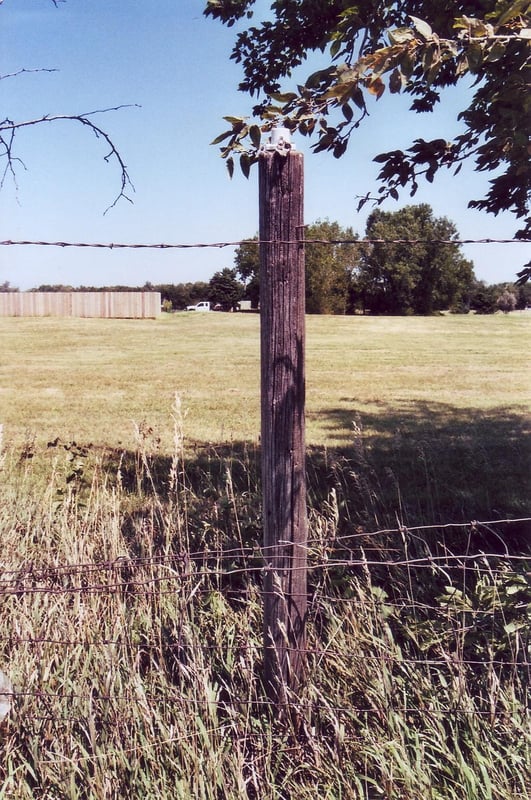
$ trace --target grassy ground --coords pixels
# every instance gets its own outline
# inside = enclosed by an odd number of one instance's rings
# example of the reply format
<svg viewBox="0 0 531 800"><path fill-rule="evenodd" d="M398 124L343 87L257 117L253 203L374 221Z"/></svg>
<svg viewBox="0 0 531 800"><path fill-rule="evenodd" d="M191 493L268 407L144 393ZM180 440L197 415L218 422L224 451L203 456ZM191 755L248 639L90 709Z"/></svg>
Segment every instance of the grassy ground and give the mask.
<svg viewBox="0 0 531 800"><path fill-rule="evenodd" d="M500 520L528 516L528 322L524 315L419 319L308 318L309 599L307 676L284 720L268 704L262 683L261 522L258 458L258 320L251 315L178 315L153 321L1 320L0 422L4 422L4 442L0 452L0 669L12 683L12 706L0 729L0 800L175 800L529 800L531 740L528 709L531 607L529 529ZM452 522L454 526L411 530L412 526Z"/></svg>
<svg viewBox="0 0 531 800"><path fill-rule="evenodd" d="M0 319L0 335L2 340L0 414L7 438L20 443L28 434L43 442L56 436L115 447L133 443L133 421L150 423L163 436L176 392L180 395L185 412L187 437L201 441L257 441L259 433L259 323L257 315L177 314L154 321L24 319ZM309 444L333 446L349 444L355 419L369 432L392 432L399 421L415 417L430 422L450 423L453 415L467 412L492 414L511 407L517 414L529 407L530 370L528 361L531 321L525 314L488 317L462 316L419 318L308 317L307 322L307 411ZM165 446L170 453L172 440L166 437Z"/></svg>
<svg viewBox="0 0 531 800"><path fill-rule="evenodd" d="M309 447L309 471L321 475L328 458L364 458L378 493L370 524L380 526L386 513L399 513L408 524L521 515L527 509L530 450L526 436L531 379L528 357L531 325L526 314L488 317L458 316L419 318L308 317L307 324L307 440ZM37 457L47 450L46 444L57 439L118 453L132 453L142 439L160 456L162 466L174 450L172 412L176 394L180 399L187 444L226 445L238 454L256 447L259 436L259 321L256 315L178 314L150 321L26 319L1 319L0 326L3 348L0 372L0 414L5 443ZM324 494L328 491L325 467Z"/></svg>

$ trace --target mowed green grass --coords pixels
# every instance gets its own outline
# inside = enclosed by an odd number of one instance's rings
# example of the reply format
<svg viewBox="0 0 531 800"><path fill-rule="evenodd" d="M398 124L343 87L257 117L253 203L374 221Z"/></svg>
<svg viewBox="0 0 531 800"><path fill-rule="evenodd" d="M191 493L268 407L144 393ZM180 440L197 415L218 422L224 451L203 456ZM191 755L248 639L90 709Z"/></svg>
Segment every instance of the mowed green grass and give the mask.
<svg viewBox="0 0 531 800"><path fill-rule="evenodd" d="M172 408L177 394L185 417L184 432L190 442L258 441L260 393L259 344L259 318L255 315L204 314L177 314L153 320L31 319L0 319L2 350L0 369L0 421L4 426L4 440L18 445L32 438L39 444L55 438L112 447L133 446L136 426L150 427L161 440L161 449L172 452ZM505 411L525 419L528 412L531 381L529 358L531 315L451 316L425 318L307 317L307 443L314 446L347 447L356 429L392 435L413 425L451 425L452 419L475 418Z"/></svg>

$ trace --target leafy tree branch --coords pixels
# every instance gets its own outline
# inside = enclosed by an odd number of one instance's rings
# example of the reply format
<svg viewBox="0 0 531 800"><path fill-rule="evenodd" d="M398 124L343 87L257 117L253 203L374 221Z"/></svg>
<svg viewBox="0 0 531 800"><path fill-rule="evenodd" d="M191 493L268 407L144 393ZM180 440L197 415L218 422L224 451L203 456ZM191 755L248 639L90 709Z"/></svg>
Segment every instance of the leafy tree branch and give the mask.
<svg viewBox="0 0 531 800"><path fill-rule="evenodd" d="M428 0L387 3L369 0L360 7L343 0L318 3L307 0L277 0L272 6L273 18L239 32L231 57L243 67L244 77L239 89L261 99L253 108L253 117L224 117L231 127L215 139L232 173L236 155L245 175L257 157L264 133L280 122L300 134L313 138L313 152L330 151L337 159L344 154L354 132L368 114L367 97L379 99L386 93L411 95L411 112L431 112L445 88L471 77L475 89L470 104L457 115L465 130L451 142L442 137L431 141L415 139L410 148L379 154L375 160L380 163L378 204L389 196L396 199L406 186L414 196L420 176L431 182L440 168L453 168L457 174L464 160L473 159L476 169L493 175L486 197L470 200L469 206L495 214L507 210L525 222L518 235L524 239L530 235L528 205L530 186L528 136L531 101L529 82L531 24L528 0L438 3ZM209 0L204 13L230 25L252 17L255 0ZM304 83L283 91L283 84L314 50L328 53L330 65L309 75Z"/></svg>

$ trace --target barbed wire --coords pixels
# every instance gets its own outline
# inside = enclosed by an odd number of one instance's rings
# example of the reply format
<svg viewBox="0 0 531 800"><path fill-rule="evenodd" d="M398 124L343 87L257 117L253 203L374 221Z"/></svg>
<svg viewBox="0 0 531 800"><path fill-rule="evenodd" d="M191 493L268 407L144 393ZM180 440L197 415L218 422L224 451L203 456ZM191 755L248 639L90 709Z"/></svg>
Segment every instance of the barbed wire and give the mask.
<svg viewBox="0 0 531 800"><path fill-rule="evenodd" d="M0 241L0 246L36 246L70 248L131 249L194 249L209 248L218 249L248 245L268 245L272 244L283 245L319 244L324 245L349 245L360 246L376 244L429 244L452 245L479 244L523 244L530 243L531 239L496 239L492 238L474 239L409 239L365 238L363 239L319 239L273 240L245 239L233 241L190 243L116 243L51 241L31 240L6 240Z"/></svg>
<svg viewBox="0 0 531 800"><path fill-rule="evenodd" d="M119 751L112 749L105 752L94 752L84 755L76 754L75 764L115 759L120 755L144 753L169 745L191 741L199 738L212 740L215 734L226 734L235 730L232 720L223 724L210 727L202 726L201 729L157 740L150 740L148 744L137 744L126 747L121 746ZM301 753L301 744L284 746L272 740L268 747L268 753L274 753L276 760L282 755ZM350 713L381 714L382 710L374 708L363 709L337 708L326 706L325 711L340 714ZM40 767L49 764L55 767L60 763L72 763L72 754L64 755L54 751L53 758L39 760ZM506 711L493 711L476 712L471 709L457 709L446 712L451 715L462 714L466 715L475 714L486 717L505 715ZM425 716L441 713L439 709L421 708L408 708L396 709L390 706L386 712L420 713ZM263 742L263 736L260 732L252 731L247 727L242 737L248 742ZM73 717L58 718L49 716L39 720L53 722L85 722L85 718ZM313 704L297 704L287 703L288 707L299 713L316 710ZM345 735L342 740L343 744L365 742L362 736ZM265 700L251 702L245 701L243 703L271 709L272 703ZM251 758L253 763L265 760L267 755L256 751ZM510 795L516 800L528 800L521 793Z"/></svg>
<svg viewBox="0 0 531 800"><path fill-rule="evenodd" d="M235 642L229 647L226 642L215 644L165 641L162 647L160 642L134 641L126 638L122 639L83 640L71 639L58 639L43 637L20 637L15 635L11 637L0 637L0 643L12 645L49 645L67 648L99 648L112 647L139 650L157 650L185 652L201 652L210 654L223 651L224 656L228 650L243 653L261 653L262 645L258 643ZM531 662L523 655L521 659L509 658L505 660L499 658L479 659L462 658L454 652L450 658L408 657L402 654L393 655L384 652L374 656L364 652L352 658L370 662L431 667L436 666L451 668L460 667L531 667ZM345 653L330 648L325 644L319 647L295 648L287 644L282 646L284 651L316 657L321 661L326 658L345 659ZM10 695L25 694L25 692L8 692L0 690L0 695ZM443 610L430 605L429 610ZM482 611L477 613L489 615Z"/></svg>
<svg viewBox="0 0 531 800"><path fill-rule="evenodd" d="M126 596L141 596L153 598L176 595L182 587L182 579L178 576L173 577L155 577L144 580L127 579L119 582L61 587L48 586L4 587L0 590L0 596L9 597L22 597L38 595L63 596L117 595ZM250 571L263 575L268 570L244 568L236 570L206 570L201 573L185 574L184 579L194 578L201 582L207 579L214 580L227 579L249 575ZM479 569L460 566L452 567L445 565L439 568L440 573L449 577L450 572L461 574L468 572L475 575L488 576L505 575L505 571L497 571L490 568ZM319 565L320 569L358 566L364 568L368 566L389 567L394 566L392 562L338 562L331 565ZM212 587L195 586L192 593L208 596L212 593ZM268 596L279 597L276 589L269 592L261 589L262 597ZM229 592L245 597L247 592L228 588ZM311 568L290 568L291 573L300 570L314 572ZM352 598L338 598L336 602L353 603ZM465 605L461 610L467 613L473 613L474 609ZM383 606L392 605L383 600L374 600ZM423 568L433 572L434 566L425 565ZM451 598L445 606L454 607ZM400 609L400 604L393 604ZM167 584L164 588L160 584Z"/></svg>
<svg viewBox="0 0 531 800"><path fill-rule="evenodd" d="M196 569L165 575L152 575L141 580L126 577L114 582L102 583L82 583L77 586L24 586L24 581L58 580L62 578L83 578L92 573L80 570L70 573L58 573L52 568L34 574L23 567L20 572L13 572L11 579L0 581L0 595L63 594L99 594L103 592L139 590L144 587L171 582L179 583L189 579L218 578L232 578L249 574L265 574L274 570L274 566L270 563L246 565L229 569L218 569L198 563ZM376 567L438 570L463 573L470 572L476 575L506 575L507 569L494 567L488 563L489 559L503 559L512 563L529 563L531 556L493 553L481 553L405 558L401 560L356 558L330 558L303 566L289 564L297 560L297 556L289 553L283 556L283 569L288 567L292 572L303 571L334 570L339 568ZM125 560L121 560L101 569L119 573L123 569L134 568L134 562L130 564ZM227 557L214 551L202 555L203 561L222 561ZM471 567L464 562L474 562ZM168 593L173 593L175 589L168 589ZM235 558L234 554L229 557L231 561ZM160 595L167 591L162 589Z"/></svg>
<svg viewBox="0 0 531 800"><path fill-rule="evenodd" d="M402 714L415 713L430 713L443 715L460 714L479 716L506 715L507 709L491 709L485 710L455 706L451 708L432 708L409 706L387 702L378 707L351 705L353 706L326 705L324 711L338 713L351 713L380 714L391 711ZM28 690L12 692L1 692L0 696L9 697L26 697L44 700L65 700L71 702L76 700L87 701L93 703L130 703L135 700L133 692L119 695L103 694L95 689L89 693L71 692L50 692L35 690ZM189 697L179 692L174 691L172 698L191 705L202 705L220 707L227 707L227 701L208 698ZM273 701L266 698L246 697L239 697L230 699L240 706L277 708L277 704ZM309 701L286 701L288 706L299 711L312 711L321 710L316 704ZM529 713L527 709L523 709L524 713Z"/></svg>
<svg viewBox="0 0 531 800"><path fill-rule="evenodd" d="M82 577L99 572L115 572L127 569L132 570L157 566L170 568L195 562L199 568L199 560L220 562L238 559L259 559L265 561L270 551L275 553L277 546L252 545L218 549L213 542L207 549L134 558L124 555L111 560L89 562L85 561L51 565L46 567L38 566L30 562L15 569L0 569L0 586L24 579L43 580L48 578ZM434 524L418 526L403 526L396 528L384 528L373 531L360 531L350 534L340 534L329 538L309 537L306 544L298 544L297 547L307 550L340 546L352 540L363 540L381 536L416 534L425 531L433 532L452 529L475 530L479 527L489 528L496 525L531 523L531 516L521 518ZM421 562L467 559L498 559L512 561L525 561L531 558L524 555L504 553L498 553L456 554L450 553L435 557L427 555L416 561ZM412 564L412 560L370 560L364 557L359 559L330 559L322 564L314 563L310 567L366 565L402 566ZM172 577L182 579L201 576L200 570L190 571L176 571ZM398 552L395 548L380 546L372 548L364 546L362 551L383 553ZM217 571L208 568L208 574L230 575L244 571L240 567L230 571ZM254 564L247 569L254 571L268 568L266 564ZM292 542L280 540L277 545L291 546ZM423 537L415 537L424 543Z"/></svg>

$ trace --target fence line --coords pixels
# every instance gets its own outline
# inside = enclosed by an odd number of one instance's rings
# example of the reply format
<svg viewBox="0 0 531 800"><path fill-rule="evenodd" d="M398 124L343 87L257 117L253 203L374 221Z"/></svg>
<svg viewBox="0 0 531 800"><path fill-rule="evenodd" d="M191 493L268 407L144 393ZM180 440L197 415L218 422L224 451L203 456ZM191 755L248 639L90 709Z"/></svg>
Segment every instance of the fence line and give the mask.
<svg viewBox="0 0 531 800"><path fill-rule="evenodd" d="M205 568L177 574L153 577L140 581L125 579L116 583L83 585L74 587L33 587L29 588L15 587L10 591L0 590L0 594L11 594L15 595L44 593L57 594L66 594L80 592L95 593L107 591L111 589L124 589L171 581L180 581L193 578L214 577L233 577L250 573L261 574L268 572L269 566L252 566L228 569L229 570ZM464 573L503 575L508 571L500 568L469 566L462 564L449 565L439 558L436 564L428 558L424 559L395 561L377 560L370 561L361 559L331 559L321 563L309 564L309 570L333 570L340 567L406 567L410 569L434 569L455 570ZM489 558L525 563L529 562L531 557L525 556L508 556L497 554L481 554L473 556L454 556L454 558L467 558L485 562ZM22 572L15 580L34 577L31 573ZM213 552L205 556L206 559L220 561ZM45 576L54 579L59 577L51 570ZM38 576L35 580L43 580L43 576ZM78 573L73 577L79 577L83 574ZM286 558L289 562L291 557L287 554ZM4 581L0 586L6 586Z"/></svg>
<svg viewBox="0 0 531 800"><path fill-rule="evenodd" d="M403 655L395 656L383 653L375 656L363 653L363 661L404 665L441 666L451 668L467 666L479 667L478 666L531 667L531 662L524 656L521 660L511 659L504 660L492 658L487 662L483 659L469 659L454 655L452 659L434 658L409 658ZM152 650L160 647L160 643L134 642L129 639L92 641L71 639L55 639L44 637L0 637L0 644L51 645L65 647L83 647L87 648L112 647L124 647L141 650ZM182 652L200 650L205 653L214 653L220 650L218 645L201 644L201 645L179 642L171 643L165 642L164 649ZM305 647L303 652L308 655L317 657L321 660L328 657L338 658L345 655L323 645L322 647ZM233 649L239 652L258 652L258 646L238 642ZM0 691L0 696L8 694L38 696L49 693L38 691L4 692ZM445 611L439 607L429 606L428 610ZM469 611L470 614L488 614L484 611ZM295 652L295 648L287 646L288 650ZM75 695L83 698L87 695ZM50 696L58 696L54 693Z"/></svg>
<svg viewBox="0 0 531 800"><path fill-rule="evenodd" d="M119 556L112 560L58 564L44 568L29 564L13 570L0 570L0 576L13 576L10 580L16 580L24 577L42 580L46 577L64 577L70 575L87 575L95 572L114 571L127 568L132 569L150 566L164 566L169 567L174 564L183 564L202 559L221 561L239 558L266 558L268 549L262 545L234 547L218 551L214 549L209 551L201 550L155 556L132 558L128 556ZM316 537L308 539L308 550L313 546L340 545L348 540L369 538L394 534L401 535L426 531L433 532L452 529L475 530L478 526L487 527L497 525L508 525L526 523L531 523L531 517L455 523L443 523L409 527L387 528L351 534L343 534L325 539ZM312 567L376 565L395 566L403 566L413 563L410 561L354 559L327 561ZM505 552L487 553L483 552L475 554L457 554L449 553L436 559L474 559L489 558L527 561L526 556L514 555ZM174 578L197 577L198 571L188 573L178 572ZM268 567L254 564L247 569L254 572ZM374 549L380 552L396 552L395 549L380 547ZM220 571L216 574L232 574L246 570L241 568L232 572ZM419 563L434 559L429 555L419 559ZM463 569L473 569L459 564ZM364 552L371 551L364 546ZM209 568L208 574L214 574ZM4 582L0 577L0 586ZM421 537L414 537L424 542Z"/></svg>
<svg viewBox="0 0 531 800"><path fill-rule="evenodd" d="M53 594L66 594L82 592L91 593L105 592L114 589L127 589L172 581L180 582L187 579L209 577L232 577L252 573L256 575L267 573L270 568L268 564L260 566L254 565L225 570L198 566L197 570L161 576L154 576L141 581L127 578L115 583L89 584L70 587L29 587L19 586L6 591L9 582L0 580L0 594L10 594L14 595L48 593ZM447 564L447 556L394 560L341 559L331 559L318 563L309 563L309 570L333 570L340 567L385 567L389 568L406 567L410 569L449 570L479 574L503 575L507 573L506 569L484 566L467 566L463 563ZM488 559L525 563L529 562L531 557L519 555L510 555L495 553L478 553L478 554L450 556L452 560L467 560L482 561L485 565ZM47 578L54 579L65 577L65 573L58 574L53 569L35 574L22 568L10 582L21 581L25 579L43 580ZM224 561L224 556L213 551L202 555L203 560ZM114 571L134 565L123 564L111 565L108 569ZM86 573L77 572L67 577L84 577ZM292 557L288 554L285 560L290 561ZM292 567L293 572L298 568Z"/></svg>
<svg viewBox="0 0 531 800"><path fill-rule="evenodd" d="M130 249L190 249L235 247L249 244L258 246L262 244L300 245L302 240L305 244L338 245L351 245L360 246L374 244L430 244L453 245L476 244L525 244L531 242L531 239L524 238L496 239L492 238L474 239L405 239L375 238L353 239L338 239L330 240L309 238L295 241L287 240L243 239L235 241L191 243L100 243L28 240L8 240L0 241L0 246L39 246L69 248Z"/></svg>
<svg viewBox="0 0 531 800"><path fill-rule="evenodd" d="M327 705L325 710L340 714L372 714L381 715L382 711L393 712L402 714L413 713L444 715L449 716L459 714L482 717L506 716L508 712L504 709L492 709L484 710L461 707L429 709L418 706L407 706L389 702L378 708L367 706L351 706ZM135 699L134 694L112 695L67 693L25 692L14 693L0 692L0 696L17 697L26 697L42 699L55 699L71 701L76 700L86 700L92 703L109 703L113 701L130 702ZM207 705L222 708L227 707L227 701L210 699L202 700L191 698L176 692L172 698L191 705ZM255 698L251 699L242 697L235 700L239 705L251 707L274 708L276 704L266 698ZM292 701L289 705L299 711L318 711L317 703ZM65 718L70 721L84 718ZM46 717L54 722L55 717ZM195 732L190 735L195 736Z"/></svg>
<svg viewBox="0 0 531 800"><path fill-rule="evenodd" d="M47 316L93 318L154 318L159 316L161 307L161 294L157 291L110 291L29 292L0 292L0 316L25 317L40 317Z"/></svg>

